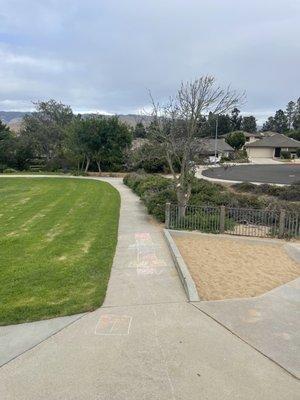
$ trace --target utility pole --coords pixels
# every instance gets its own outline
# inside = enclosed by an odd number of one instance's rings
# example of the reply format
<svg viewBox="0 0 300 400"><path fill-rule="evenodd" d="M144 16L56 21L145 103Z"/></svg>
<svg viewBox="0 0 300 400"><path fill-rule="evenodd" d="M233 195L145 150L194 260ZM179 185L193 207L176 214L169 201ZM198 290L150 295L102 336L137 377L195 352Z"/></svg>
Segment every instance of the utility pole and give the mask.
<svg viewBox="0 0 300 400"><path fill-rule="evenodd" d="M215 149L214 159L215 157L214 162L215 166L217 163L217 148L218 132L218 115L216 115L216 120L215 135L215 146L214 151Z"/></svg>

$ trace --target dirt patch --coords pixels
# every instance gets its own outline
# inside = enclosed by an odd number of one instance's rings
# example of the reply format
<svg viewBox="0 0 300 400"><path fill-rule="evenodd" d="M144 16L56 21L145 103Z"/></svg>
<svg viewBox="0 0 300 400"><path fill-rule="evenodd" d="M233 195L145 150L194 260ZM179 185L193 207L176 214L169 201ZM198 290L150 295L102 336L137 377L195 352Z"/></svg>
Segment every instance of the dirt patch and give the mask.
<svg viewBox="0 0 300 400"><path fill-rule="evenodd" d="M63 225L57 224L46 233L46 238L47 242L51 242L52 241L59 235L63 232L67 225L65 224Z"/></svg>
<svg viewBox="0 0 300 400"><path fill-rule="evenodd" d="M276 287L286 283L300 276L300 264L290 258L284 248L285 242L271 242L229 238L214 236L208 236L190 233L180 236L174 235L174 239L186 263L195 282L200 298L204 300L216 300L232 298L254 297L262 294Z"/></svg>
<svg viewBox="0 0 300 400"><path fill-rule="evenodd" d="M88 253L90 249L92 242L90 239L89 241L87 241L83 244L82 249L82 250L84 253Z"/></svg>
<svg viewBox="0 0 300 400"><path fill-rule="evenodd" d="M27 203L27 202L31 200L31 199L29 196L28 198L24 198L19 201L19 204L23 204L22 205Z"/></svg>

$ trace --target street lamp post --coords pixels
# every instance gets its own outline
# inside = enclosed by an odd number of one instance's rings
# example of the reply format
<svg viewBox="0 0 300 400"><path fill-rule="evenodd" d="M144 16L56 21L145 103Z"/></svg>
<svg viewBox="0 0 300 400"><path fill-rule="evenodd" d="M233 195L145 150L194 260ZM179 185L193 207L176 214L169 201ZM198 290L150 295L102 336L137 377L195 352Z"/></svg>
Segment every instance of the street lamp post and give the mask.
<svg viewBox="0 0 300 400"><path fill-rule="evenodd" d="M215 136L215 145L214 152L215 150L214 155L214 163L216 166L217 160L217 148L218 132L218 115L216 115L216 119Z"/></svg>

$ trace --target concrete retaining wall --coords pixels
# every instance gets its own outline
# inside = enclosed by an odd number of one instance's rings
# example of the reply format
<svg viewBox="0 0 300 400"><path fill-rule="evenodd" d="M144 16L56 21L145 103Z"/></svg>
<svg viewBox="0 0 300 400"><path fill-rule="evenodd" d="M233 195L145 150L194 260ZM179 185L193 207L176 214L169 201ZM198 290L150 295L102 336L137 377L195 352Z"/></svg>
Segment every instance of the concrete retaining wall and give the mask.
<svg viewBox="0 0 300 400"><path fill-rule="evenodd" d="M195 284L183 259L168 229L164 229L164 234L177 270L181 281L184 288L189 301L200 301L200 299Z"/></svg>

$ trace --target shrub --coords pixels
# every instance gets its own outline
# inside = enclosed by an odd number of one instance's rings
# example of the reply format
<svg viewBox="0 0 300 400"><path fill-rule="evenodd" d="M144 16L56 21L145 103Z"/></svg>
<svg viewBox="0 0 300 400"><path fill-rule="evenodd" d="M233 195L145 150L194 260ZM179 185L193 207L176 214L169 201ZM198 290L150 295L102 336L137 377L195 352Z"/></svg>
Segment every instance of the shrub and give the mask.
<svg viewBox="0 0 300 400"><path fill-rule="evenodd" d="M234 153L234 160L238 162L249 162L248 155L246 149L242 149L237 151Z"/></svg>
<svg viewBox="0 0 300 400"><path fill-rule="evenodd" d="M237 191L240 192L254 192L256 189L256 185L249 182L241 182L243 183L238 183L231 186Z"/></svg>
<svg viewBox="0 0 300 400"><path fill-rule="evenodd" d="M236 203L237 204L232 207L249 208L257 209L259 208L263 208L265 205L262 199L260 199L256 196L250 195L234 195L232 201Z"/></svg>
<svg viewBox="0 0 300 400"><path fill-rule="evenodd" d="M189 205L196 206L206 206L208 205L217 207L223 205L227 207L238 208L279 210L283 208L290 211L300 212L298 203L288 203L288 201L300 201L300 182L287 187L279 187L271 185L255 185L244 182L233 186L239 193L231 192L224 186L201 179L195 178L192 183L192 190ZM149 213L153 215L157 220L163 222L165 218L165 204L168 202L176 204L177 200L172 180L158 175L145 174L144 172L126 174L124 178L124 183L140 196L147 208ZM259 196L259 194L278 197L276 200L266 196ZM213 225L213 221L207 221L208 226ZM187 224L191 217L185 216ZM204 229L206 229L206 223L203 219ZM208 218L216 218L218 217L212 216ZM228 223L232 223L232 219ZM217 221L215 225L218 226Z"/></svg>
<svg viewBox="0 0 300 400"><path fill-rule="evenodd" d="M136 187L136 193L140 196L141 196L146 192L150 190L155 191L160 191L169 188L172 184L172 182L168 179L160 176L150 175L145 178L145 179L141 180L139 184Z"/></svg>
<svg viewBox="0 0 300 400"><path fill-rule="evenodd" d="M192 183L192 191L191 193L193 194L205 192L206 192L207 194L212 193L210 194L220 192L224 190L224 187L221 185L217 183L213 183L203 179L199 179L195 178Z"/></svg>
<svg viewBox="0 0 300 400"><path fill-rule="evenodd" d="M140 196L142 196L146 191L151 190L159 191L168 188L172 186L172 182L171 180L158 175L153 175L142 173L130 173L125 176L123 180L125 184L131 188L134 192Z"/></svg>
<svg viewBox="0 0 300 400"><path fill-rule="evenodd" d="M3 170L3 173L14 173L18 172L18 171L12 168L7 168Z"/></svg>
<svg viewBox="0 0 300 400"><path fill-rule="evenodd" d="M220 162L221 164L227 162L232 161L232 158L224 156L222 156L220 160Z"/></svg>
<svg viewBox="0 0 300 400"><path fill-rule="evenodd" d="M282 190L279 196L278 196L280 200L295 201L300 201L300 183L295 183L291 185L280 189L282 189Z"/></svg>
<svg viewBox="0 0 300 400"><path fill-rule="evenodd" d="M160 191L148 191L143 194L142 198L146 206L149 213L155 217L158 221L163 222L165 221L165 204L169 202L170 203L176 203L176 197L175 193L173 189L165 189Z"/></svg>
<svg viewBox="0 0 300 400"><path fill-rule="evenodd" d="M70 173L74 176L88 176L88 173L87 173L83 171L81 171L75 170Z"/></svg>
<svg viewBox="0 0 300 400"><path fill-rule="evenodd" d="M137 173L132 173L128 174L124 177L123 182L128 186L135 192L136 192L136 189L141 182L143 180L147 178L147 175L143 173L141 173L135 172Z"/></svg>
<svg viewBox="0 0 300 400"><path fill-rule="evenodd" d="M211 233L219 233L220 229L220 216L217 214L206 214L200 211L192 215L187 215L186 217L178 219L175 226L172 226L175 228L193 230L200 230L204 232ZM225 217L225 231L234 229L235 222L231 219Z"/></svg>
<svg viewBox="0 0 300 400"><path fill-rule="evenodd" d="M283 200L277 200L277 199L267 204L265 209L269 211L275 211L279 213L281 209L282 210L283 209L290 213L300 214L300 204L299 202L295 202L295 203Z"/></svg>
<svg viewBox="0 0 300 400"><path fill-rule="evenodd" d="M202 191L204 192L199 192L195 194L192 194L190 200L189 204L194 206L201 205L211 204L212 205L219 205L223 204L224 196L226 197L226 194L224 194L218 191Z"/></svg>
<svg viewBox="0 0 300 400"><path fill-rule="evenodd" d="M244 133L241 131L235 131L230 133L229 133L226 139L226 142L235 149L237 150L241 149L244 145L246 140Z"/></svg>
<svg viewBox="0 0 300 400"><path fill-rule="evenodd" d="M233 187L236 191L241 192L251 193L261 195L265 195L277 197L281 195L281 194L284 190L284 188L278 186L267 184L256 185L251 183L245 182L244 182L233 185Z"/></svg>
<svg viewBox="0 0 300 400"><path fill-rule="evenodd" d="M165 205L168 201L172 203L176 202L176 198L175 194L171 180L158 175L153 175L142 173L132 173L128 174L124 177L123 182L128 186L138 195L139 195L145 204L149 213L155 216L156 219L164 223L165 215Z"/></svg>
<svg viewBox="0 0 300 400"><path fill-rule="evenodd" d="M284 188L278 186L267 184L260 184L262 185L257 185L255 191L256 194L265 194L267 195L276 197L280 195L284 189Z"/></svg>
<svg viewBox="0 0 300 400"><path fill-rule="evenodd" d="M280 155L282 159L291 159L291 153L288 151L281 151L281 155Z"/></svg>
<svg viewBox="0 0 300 400"><path fill-rule="evenodd" d="M203 191L195 194L191 196L189 205L190 204L195 206L200 205L208 205L218 206L223 205L229 207L256 208L261 208L264 202L256 196L252 195L238 194L227 191L222 191L215 189L210 190L212 191Z"/></svg>
<svg viewBox="0 0 300 400"><path fill-rule="evenodd" d="M4 170L7 169L7 165L5 164L0 164L0 173L3 173Z"/></svg>

